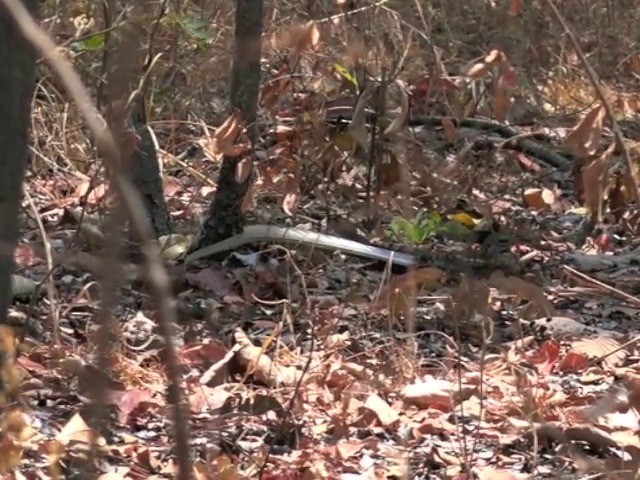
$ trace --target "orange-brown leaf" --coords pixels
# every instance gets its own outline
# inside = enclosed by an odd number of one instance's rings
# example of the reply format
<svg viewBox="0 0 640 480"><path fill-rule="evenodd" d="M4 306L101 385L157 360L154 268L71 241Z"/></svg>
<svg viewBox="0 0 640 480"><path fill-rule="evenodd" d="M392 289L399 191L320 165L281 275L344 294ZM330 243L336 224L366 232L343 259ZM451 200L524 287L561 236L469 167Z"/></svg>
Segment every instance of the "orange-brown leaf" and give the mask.
<svg viewBox="0 0 640 480"><path fill-rule="evenodd" d="M606 112L603 106L599 104L588 112L580 121L569 134L565 140L565 145L572 148L574 155L580 159L585 159L595 154L601 139L602 130Z"/></svg>

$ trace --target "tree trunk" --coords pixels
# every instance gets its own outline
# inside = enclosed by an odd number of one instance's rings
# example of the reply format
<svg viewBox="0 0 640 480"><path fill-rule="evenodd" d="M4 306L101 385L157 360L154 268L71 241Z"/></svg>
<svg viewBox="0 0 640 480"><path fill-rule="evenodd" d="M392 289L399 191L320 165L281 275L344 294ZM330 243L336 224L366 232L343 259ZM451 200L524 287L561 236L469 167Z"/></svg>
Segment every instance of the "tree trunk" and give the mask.
<svg viewBox="0 0 640 480"><path fill-rule="evenodd" d="M235 46L232 70L230 102L232 107L236 108L242 112L251 142L256 143L258 129L256 124L258 95L259 97L261 47L263 24L263 0L236 0ZM201 227L193 246L192 251L217 242L242 231L244 224L244 218L241 211L241 204L254 175L249 175L243 183L235 182L235 173L240 157L224 156L217 188L206 219Z"/></svg>
<svg viewBox="0 0 640 480"><path fill-rule="evenodd" d="M129 172L133 182L143 199L145 208L151 223L156 238L170 233L170 219L164 195L163 183L155 143L154 135L147 124L144 102L139 100L132 109L131 116L131 123L139 140L137 147L131 155Z"/></svg>
<svg viewBox="0 0 640 480"><path fill-rule="evenodd" d="M25 167L28 156L29 129L30 123L30 107L35 84L35 53L28 41L24 39L9 13L0 4L0 196L0 323L6 323L6 314L12 298L11 277L14 265L13 256L19 233L19 216ZM37 11L37 1L29 0L23 3L33 12Z"/></svg>

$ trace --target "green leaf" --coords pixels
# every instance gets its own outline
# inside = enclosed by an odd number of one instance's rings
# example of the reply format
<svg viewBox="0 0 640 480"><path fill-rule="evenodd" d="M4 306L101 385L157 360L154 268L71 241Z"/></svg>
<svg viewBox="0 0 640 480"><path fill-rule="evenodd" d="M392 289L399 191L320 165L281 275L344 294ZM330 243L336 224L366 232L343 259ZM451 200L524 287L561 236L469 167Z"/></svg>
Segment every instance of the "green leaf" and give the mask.
<svg viewBox="0 0 640 480"><path fill-rule="evenodd" d="M91 51L98 50L104 47L105 41L105 33L103 32L91 36L84 39L80 41L72 42L71 47L73 50L78 52L83 51Z"/></svg>

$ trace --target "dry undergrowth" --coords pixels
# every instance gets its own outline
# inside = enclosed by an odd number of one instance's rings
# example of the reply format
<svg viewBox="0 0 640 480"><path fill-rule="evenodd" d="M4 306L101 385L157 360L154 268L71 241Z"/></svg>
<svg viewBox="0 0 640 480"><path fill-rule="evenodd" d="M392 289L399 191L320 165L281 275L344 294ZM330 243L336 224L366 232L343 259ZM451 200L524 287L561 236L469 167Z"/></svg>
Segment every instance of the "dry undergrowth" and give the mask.
<svg viewBox="0 0 640 480"><path fill-rule="evenodd" d="M494 469L526 471L541 479L555 464L533 450L538 443L554 442L584 471L637 470L638 448L625 440L609 441L600 430L628 431L619 425L591 426L604 412L587 418L582 408L596 393L575 399L549 377L586 370L592 351L614 361L587 374L604 378L613 371L623 376L632 398L622 405L609 401L607 414L635 405L635 374L613 350L622 348L620 339L582 344L540 338L522 331L508 348L498 346L503 318L548 317L562 296L533 284L530 278L496 277L486 280L469 278L458 285L443 287L439 271L425 269L395 278L387 288L387 278L326 257L293 267L287 258L285 271L233 269L192 273L178 297L185 303L205 302L205 313L197 320L190 310L175 337L196 339L178 347L197 439L196 471L202 476L219 475L254 477L272 459L262 478L336 478L344 471L375 471L372 477L457 478L519 478ZM403 86L412 87L418 113L492 118L548 128L573 127L568 145L590 170L571 179L592 209L599 211L607 187L621 208L622 183L603 183L602 137L606 118L574 49L544 2L497 1L433 2L391 0L359 5L356 13L344 12L350 2L309 2L311 12L294 2L272 2L265 14L263 111L265 121L280 120L300 106L294 93L311 92L329 101L349 91L349 79L335 70L378 77L396 73ZM152 54L163 53L151 72L150 118L162 151L168 200L179 229L189 230L209 198L218 167L216 156L190 163L175 157L189 145L207 139L225 119L234 17L228 2L172 2L159 2L149 21ZM526 182L545 186L525 195L525 206L540 212L566 206L541 176L523 174L507 157L481 152L440 166L426 152L443 137L463 152L456 126L443 123L443 136L395 130L386 140L390 159L381 175L388 180L379 200L387 209L405 213L426 206L445 211L461 195L480 189L490 197L505 200L508 215ZM71 249L72 231L63 215L66 207L79 205L97 211L106 198L99 162L81 117L43 64L33 104L33 151L27 187L36 200L54 247ZM313 115L299 115L286 136L275 132L274 162L256 166L274 190L286 170L296 179L276 192L283 210L304 215L322 210L315 202L304 205L305 195L315 188L349 210L361 213L362 176L349 176L352 158L324 156L325 132ZM558 4L619 112L636 109L633 98L623 97L640 75L637 35L640 13L632 1L587 2L588 9L568 1ZM44 349L28 352L25 369L62 397L65 390L82 389L101 374L81 358L92 353L85 345L87 323L95 316L97 295L87 285L88 277L56 275L57 298L63 311L63 337L72 347L55 352ZM140 429L166 448L166 409L162 364L163 346L142 340L143 349L125 347L111 358L115 366L107 404L117 408L121 431ZM78 51L77 46L105 27L100 6L94 2L57 2L45 12L42 24L66 51L96 97L100 91L102 49ZM111 453L143 469L143 475L174 475L175 463L133 439L131 451L114 441ZM65 426L48 446L61 445L72 458L90 430L73 408L55 413ZM153 325L153 307L141 290L127 290L117 316L126 326L142 320L135 312L146 311ZM572 441L625 448L628 458L616 465L613 454L598 464L576 449ZM526 466L494 446L500 442L524 453ZM358 141L357 131L350 138L338 135L332 141L350 151ZM478 442L499 459L493 466L468 443ZM390 92L392 117L402 110L403 93ZM406 297L421 290L429 308ZM10 440L12 460L22 454L18 441ZM330 172L341 187L321 186ZM564 427L576 418L585 422L581 429ZM37 242L38 234L27 227L26 240ZM413 324L400 322L408 313L417 315ZM345 287L344 291L328 290L331 281ZM200 297L218 295L212 305ZM317 111L315 106L301 108L304 114ZM257 216L265 208L257 201Z"/></svg>

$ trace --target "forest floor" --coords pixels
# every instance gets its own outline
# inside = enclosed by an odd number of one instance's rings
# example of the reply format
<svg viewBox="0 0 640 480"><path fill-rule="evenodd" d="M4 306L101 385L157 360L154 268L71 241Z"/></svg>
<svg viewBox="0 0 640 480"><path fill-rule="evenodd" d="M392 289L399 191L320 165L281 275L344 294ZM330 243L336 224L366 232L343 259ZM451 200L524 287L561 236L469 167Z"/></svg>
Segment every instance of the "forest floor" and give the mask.
<svg viewBox="0 0 640 480"><path fill-rule="evenodd" d="M250 224L274 224L324 232L416 256L418 264L407 272L336 250L315 249L313 245L281 246L274 242L244 246L224 261L200 261L187 266L167 259L179 320L172 330L182 382L180 390L189 417L189 436L194 478L329 479L633 479L640 469L640 371L637 321L640 308L638 213L630 194L640 134L634 123L637 98L627 93L634 82L609 87L606 99L598 99L582 76L562 79L529 97L511 84L525 69L502 50L489 50L454 76L419 70L423 58L408 56L401 80L410 104L402 129L376 143L381 191L369 196L367 158L354 154L357 133L327 127L335 118L290 91L310 86L278 82L293 57L302 76L315 72L314 92L328 101L357 103L350 76L332 51L327 31L306 26L266 49L270 66L262 84L263 139L255 165L260 182L245 204ZM27 182L23 233L15 256L20 279L11 316L23 332L16 361L29 424L17 438L0 442L0 455L21 461L12 478L76 478L89 467L101 479L175 478L178 455L167 394L166 345L158 330L158 308L132 260L121 261L110 354L99 360L103 259L108 245L99 214L109 196L75 112L64 125L61 113L68 106L49 80L42 81L34 101L34 158ZM170 111L161 95L156 105L163 118L150 122L159 139L165 194L177 235L193 234L213 195L222 155L208 148L216 128L228 117L222 100L196 112L185 100L180 111ZM189 81L199 82L198 98L226 98L226 78L211 67L209 82L174 72L173 98L181 98ZM631 155L631 173L615 141L603 101L615 108ZM224 39L217 53L190 57L201 69L229 59ZM390 120L403 113L403 93L390 92ZM98 429L94 399L98 387L107 424ZM465 105L456 102L475 88L487 88ZM202 147L190 156L180 156L191 144ZM603 212L594 222L586 206ZM564 113L548 113L548 102ZM628 60L638 69L640 55Z"/></svg>

